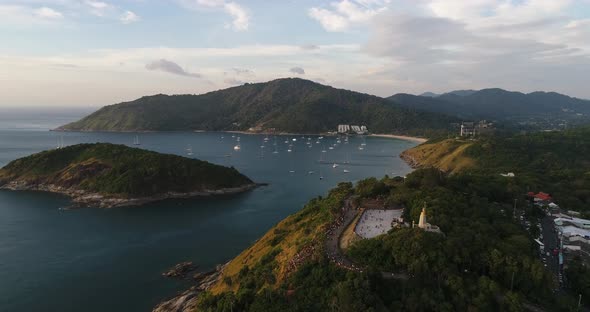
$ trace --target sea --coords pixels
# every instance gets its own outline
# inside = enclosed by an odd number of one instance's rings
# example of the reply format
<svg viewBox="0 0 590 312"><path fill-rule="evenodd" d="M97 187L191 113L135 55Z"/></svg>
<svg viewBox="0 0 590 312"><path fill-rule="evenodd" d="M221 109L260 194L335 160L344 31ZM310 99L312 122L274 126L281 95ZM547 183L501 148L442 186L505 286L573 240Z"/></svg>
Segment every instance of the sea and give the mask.
<svg viewBox="0 0 590 312"><path fill-rule="evenodd" d="M166 200L141 206L109 209L91 208L63 210L70 202L67 197L49 193L0 191L0 311L83 311L87 312L100 311L122 312L149 311L158 303L189 287L189 281L167 279L160 274L179 262L191 261L204 271L226 262L252 244L276 223L299 210L311 199L325 194L341 181L356 181L368 177L403 176L412 170L398 157L402 151L416 145L412 142L395 139L371 137L349 137L348 143L335 137L303 136L299 135L271 136L216 132L118 133L96 132L54 132L49 130L80 118L93 110L88 108L0 108L0 167L18 158L62 145L98 142L117 143L155 151L197 158L225 166L233 166L256 182L269 184L243 194L221 197ZM233 150L236 145L241 146L239 151ZM140 145L134 145L137 136Z"/></svg>

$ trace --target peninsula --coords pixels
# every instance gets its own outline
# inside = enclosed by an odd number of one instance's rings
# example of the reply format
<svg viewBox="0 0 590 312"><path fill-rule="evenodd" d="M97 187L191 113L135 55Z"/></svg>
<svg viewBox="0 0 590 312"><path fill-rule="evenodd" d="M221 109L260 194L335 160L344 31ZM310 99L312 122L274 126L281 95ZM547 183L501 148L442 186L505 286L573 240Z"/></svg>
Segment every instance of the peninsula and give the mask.
<svg viewBox="0 0 590 312"><path fill-rule="evenodd" d="M122 206L137 205L169 198L185 198L198 196L231 194L247 191L257 186L254 182L234 169L216 165L203 161L118 145L105 143L80 144L53 150L45 151L12 161L0 170L0 189L45 191L63 194L71 197L75 206L86 206L106 208Z"/></svg>
<svg viewBox="0 0 590 312"><path fill-rule="evenodd" d="M162 95L146 96L133 101L106 106L78 121L57 128L58 131L111 131L116 132L139 131L241 131L263 133L284 133L317 134L335 130L339 124L364 125L374 133L398 134L427 137L448 130L450 124L460 120L440 113L423 112L400 106L380 97L336 88L297 78L287 78L261 83L253 83L198 95Z"/></svg>

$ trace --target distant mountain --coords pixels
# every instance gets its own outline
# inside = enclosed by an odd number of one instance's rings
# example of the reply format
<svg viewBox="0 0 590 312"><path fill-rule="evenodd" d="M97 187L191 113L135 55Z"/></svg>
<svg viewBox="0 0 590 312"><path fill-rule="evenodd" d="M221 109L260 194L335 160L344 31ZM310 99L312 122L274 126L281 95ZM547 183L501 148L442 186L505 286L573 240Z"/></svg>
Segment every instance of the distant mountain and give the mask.
<svg viewBox="0 0 590 312"><path fill-rule="evenodd" d="M451 115L455 115L461 117L466 114L461 114L462 106L449 101L443 100L438 97L418 96L404 93L400 93L395 95L388 98L390 100L404 107L410 108L415 110L422 111L432 112Z"/></svg>
<svg viewBox="0 0 590 312"><path fill-rule="evenodd" d="M473 94L477 92L477 90L457 90L442 94L445 95L449 95L464 96L468 96Z"/></svg>
<svg viewBox="0 0 590 312"><path fill-rule="evenodd" d="M429 97L437 97L441 94L437 94L432 92L425 92L421 94L418 96Z"/></svg>
<svg viewBox="0 0 590 312"><path fill-rule="evenodd" d="M571 97L553 92L535 92L527 94L519 92L514 92L495 88L476 91L472 90L462 90L446 93L436 97L416 96L404 94L397 94L388 98L388 99L405 107L426 111L458 116L463 118L470 117L477 118L500 119L546 116L565 119L574 118L590 118L590 101Z"/></svg>
<svg viewBox="0 0 590 312"><path fill-rule="evenodd" d="M338 124L353 124L366 125L373 133L405 133L423 135L432 130L446 129L454 118L437 114L409 109L376 96L339 89L302 79L288 78L262 83L249 84L199 95L159 95L143 97L134 101L107 106L80 120L58 128L58 130L91 131L173 131L196 130L247 130L253 128L264 130L274 129L279 132L304 133L317 133L336 130Z"/></svg>

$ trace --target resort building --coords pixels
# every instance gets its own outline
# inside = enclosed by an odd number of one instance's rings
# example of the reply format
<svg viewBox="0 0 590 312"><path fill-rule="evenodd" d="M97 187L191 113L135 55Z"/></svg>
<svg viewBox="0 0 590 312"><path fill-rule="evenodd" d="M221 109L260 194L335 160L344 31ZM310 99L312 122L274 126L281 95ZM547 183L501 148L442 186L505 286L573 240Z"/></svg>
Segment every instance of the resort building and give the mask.
<svg viewBox="0 0 590 312"><path fill-rule="evenodd" d="M463 137L475 136L475 126L473 122L462 122L461 126L460 127L460 136Z"/></svg>
<svg viewBox="0 0 590 312"><path fill-rule="evenodd" d="M354 134L363 135L368 133L368 130L366 126L362 125L363 126L353 125L346 125L342 124L344 125L338 125L338 133L345 134Z"/></svg>

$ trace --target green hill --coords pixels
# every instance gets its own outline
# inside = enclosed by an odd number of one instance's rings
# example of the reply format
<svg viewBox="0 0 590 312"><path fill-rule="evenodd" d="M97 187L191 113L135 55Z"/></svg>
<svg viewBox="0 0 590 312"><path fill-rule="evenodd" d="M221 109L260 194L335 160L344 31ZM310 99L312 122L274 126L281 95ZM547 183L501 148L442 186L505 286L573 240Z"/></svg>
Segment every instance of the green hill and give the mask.
<svg viewBox="0 0 590 312"><path fill-rule="evenodd" d="M590 119L590 101L576 98L554 92L534 92L530 93L512 92L497 88L477 90L460 90L438 95L430 93L426 96L418 96L406 94L397 94L390 97L388 99L405 107L419 110L446 114L465 118L494 119L503 120L542 117L569 120Z"/></svg>
<svg viewBox="0 0 590 312"><path fill-rule="evenodd" d="M523 135L483 137L475 141L450 139L430 142L425 143L404 152L401 156L417 167L421 168L430 167L435 167L447 172L497 175L510 172L515 173L516 179L533 191L542 190L553 194L558 203L570 210L577 210L590 214L590 146L590 128L585 127L559 132L541 132Z"/></svg>
<svg viewBox="0 0 590 312"><path fill-rule="evenodd" d="M391 133L423 135L438 131L444 131L454 119L440 114L428 113L407 109L375 96L334 88L303 79L290 78L261 83L249 84L199 95L159 95L143 97L134 101L107 106L80 120L58 128L58 130L91 131L127 131L240 130L246 131L251 128L296 133L319 133L336 130L338 124L351 124L366 125L372 133Z"/></svg>
<svg viewBox="0 0 590 312"><path fill-rule="evenodd" d="M409 174L405 182L400 178L369 179L361 181L355 186L349 183L342 183L325 197L313 199L299 212L283 220L228 264L215 284L204 293L187 293L169 302L174 309L161 308L156 311L226 311L231 308L235 311L516 311L531 303L553 311L560 303L552 291L556 286L555 280L537 257L537 247L525 230L515 223L511 214L502 212L511 208L513 196L519 194L498 178L493 182L505 187L491 191L482 186L488 183L466 177L441 175L437 170L422 169ZM362 270L351 270L338 266L331 261L325 248L326 234L339 219L346 198L356 198L361 207L364 198L378 198L405 206L404 218L409 222L417 220L424 203L428 203L429 222L440 227L444 235L432 233L409 227L394 229L384 235L354 242L345 254ZM403 272L407 278L389 278L381 272ZM569 302L561 308L572 307L575 302ZM511 277L513 272L517 273L512 282Z"/></svg>
<svg viewBox="0 0 590 312"><path fill-rule="evenodd" d="M143 198L142 202L151 199L160 199L182 194L203 193L252 186L253 182L233 168L228 168L212 164L208 162L118 145L103 143L74 145L60 149L46 151L12 161L0 170L0 187L19 190L24 189L53 191L73 196L75 201L91 201L90 194L104 196L99 202L115 198L120 199L124 204L128 199Z"/></svg>

